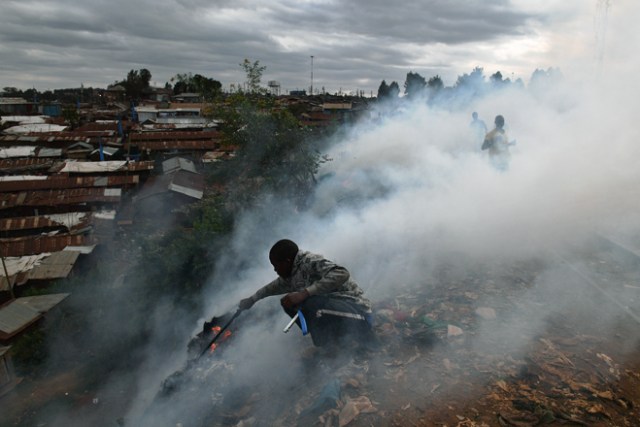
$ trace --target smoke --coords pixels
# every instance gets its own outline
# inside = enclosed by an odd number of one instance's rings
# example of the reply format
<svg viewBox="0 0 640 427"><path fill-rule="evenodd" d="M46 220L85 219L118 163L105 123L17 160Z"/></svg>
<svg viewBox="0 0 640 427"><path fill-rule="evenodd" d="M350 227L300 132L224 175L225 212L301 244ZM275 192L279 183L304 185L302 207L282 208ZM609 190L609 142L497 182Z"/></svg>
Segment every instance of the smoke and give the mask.
<svg viewBox="0 0 640 427"><path fill-rule="evenodd" d="M497 336L509 342L512 350L518 352L556 315L598 309L601 328L613 327L625 310L617 304L601 304L603 292L557 266L564 262L579 270L584 265L572 256L571 248L587 245L596 233L623 235L638 231L637 221L640 144L634 118L640 100L627 86L634 78L627 65L614 74L609 68L595 84L591 74L565 74L564 80L538 91L517 87L496 90L465 105L417 102L394 114L372 115L372 119L359 123L333 143L328 154L331 159L319 172L319 184L308 210L295 212L287 201L266 196L263 209L243 215L226 256L217 260L217 272L203 298L210 302L204 315L234 311L239 301L276 277L266 257L271 244L282 237L295 240L303 250L320 253L348 268L374 304L414 289L427 291L438 283L433 276L442 262L452 263L460 272L478 265L492 266L511 265L533 259L550 268L538 274L531 289L520 294L522 300L533 305L513 307L513 311L502 313L503 327L492 323L481 326L473 341L480 351ZM200 370L207 383L189 382L194 392L173 401L154 417L150 425L168 413L177 419L195 417L221 398L215 392L239 393L248 400L246 388L280 393L255 410L263 415L289 404L293 398L286 393L309 372L302 355L310 345L308 337L280 332L289 319L280 311L277 296L262 300L237 320L242 331L224 355L230 366L220 369L215 380ZM490 128L496 114L504 115L509 139L514 141L508 171L495 169L469 128L472 111L477 111ZM146 391L185 361L180 359L159 370L143 373L139 389ZM140 398L128 418L137 419L149 396ZM496 302L490 297L481 297L479 303L490 307ZM208 394L200 400L188 397Z"/></svg>

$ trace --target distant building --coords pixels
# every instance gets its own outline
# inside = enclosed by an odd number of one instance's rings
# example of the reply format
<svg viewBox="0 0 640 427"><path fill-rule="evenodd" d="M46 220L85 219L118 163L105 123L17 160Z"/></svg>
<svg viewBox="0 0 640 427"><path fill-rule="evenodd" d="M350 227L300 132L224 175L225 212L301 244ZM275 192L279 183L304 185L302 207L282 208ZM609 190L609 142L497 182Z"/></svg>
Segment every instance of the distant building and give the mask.
<svg viewBox="0 0 640 427"><path fill-rule="evenodd" d="M179 103L198 103L203 101L203 98L201 94L197 93L181 93L183 94L179 94L172 97L172 101Z"/></svg>
<svg viewBox="0 0 640 427"><path fill-rule="evenodd" d="M0 346L0 396L1 396L15 387L20 381L15 375L13 366L9 352L11 347L7 346Z"/></svg>
<svg viewBox="0 0 640 427"><path fill-rule="evenodd" d="M197 107L183 108L157 108L150 106L137 106L136 110L140 123L151 122L157 123L174 124L188 123L191 124L206 124L208 120L201 116L201 108Z"/></svg>
<svg viewBox="0 0 640 427"><path fill-rule="evenodd" d="M38 114L38 104L35 102L31 102L26 100L22 98L16 98L0 97L0 115L27 115Z"/></svg>
<svg viewBox="0 0 640 427"><path fill-rule="evenodd" d="M126 99L126 89L122 85L116 84L118 85L109 85L104 93L106 103L107 102L124 102Z"/></svg>

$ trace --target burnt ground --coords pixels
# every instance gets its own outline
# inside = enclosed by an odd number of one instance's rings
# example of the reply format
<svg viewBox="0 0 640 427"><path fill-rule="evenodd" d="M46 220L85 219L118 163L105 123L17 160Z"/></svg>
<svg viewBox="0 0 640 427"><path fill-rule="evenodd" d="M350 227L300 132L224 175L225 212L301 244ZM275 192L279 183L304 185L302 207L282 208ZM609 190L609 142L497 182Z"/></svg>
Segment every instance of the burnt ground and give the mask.
<svg viewBox="0 0 640 427"><path fill-rule="evenodd" d="M428 283L404 287L403 294L376 304L376 329L380 343L376 349L342 357L309 350L298 355L308 367L311 380L290 385L286 391L279 385L266 384L259 388L213 391L204 397L199 387L189 399L200 397L206 410L195 417L185 413L152 425L182 426L355 426L533 426L538 425L635 426L640 424L640 269L637 256L608 241L599 239L596 244L537 260L499 265L470 264L461 259L440 265ZM64 374L37 380L28 379L0 400L3 426L93 425L98 426L135 425L120 416L125 415L137 385L124 381L96 402L94 390L99 385L86 379L92 377L80 367ZM234 368L223 352L193 370L205 388L214 374L219 385ZM73 413L77 424L58 424L56 413ZM158 405L170 405L173 399L170 395Z"/></svg>

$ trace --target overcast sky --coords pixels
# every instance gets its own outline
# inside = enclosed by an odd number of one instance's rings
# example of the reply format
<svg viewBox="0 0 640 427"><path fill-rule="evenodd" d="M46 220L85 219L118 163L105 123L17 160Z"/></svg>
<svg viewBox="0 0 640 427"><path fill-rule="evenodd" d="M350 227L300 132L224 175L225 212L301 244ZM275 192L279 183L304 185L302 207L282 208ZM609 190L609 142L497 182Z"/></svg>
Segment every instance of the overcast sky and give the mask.
<svg viewBox="0 0 640 427"><path fill-rule="evenodd" d="M488 76L500 70L504 77L528 79L536 68L560 67L563 71L594 60L598 42L598 5L609 4L608 13L623 16L636 0L406 0L400 3L380 0L121 0L3 0L0 7L0 88L9 86L42 90L81 86L104 87L126 77L128 70L146 68L152 73L152 85L161 86L178 73L197 73L221 81L225 88L244 81L244 73L239 65L245 57L267 67L263 75L263 85L272 80L279 81L282 90L309 89L313 70L313 88L330 92L363 90L375 94L381 81L396 81L402 86L409 71L420 73L425 78L440 74L446 85L453 85L458 76L480 65Z"/></svg>

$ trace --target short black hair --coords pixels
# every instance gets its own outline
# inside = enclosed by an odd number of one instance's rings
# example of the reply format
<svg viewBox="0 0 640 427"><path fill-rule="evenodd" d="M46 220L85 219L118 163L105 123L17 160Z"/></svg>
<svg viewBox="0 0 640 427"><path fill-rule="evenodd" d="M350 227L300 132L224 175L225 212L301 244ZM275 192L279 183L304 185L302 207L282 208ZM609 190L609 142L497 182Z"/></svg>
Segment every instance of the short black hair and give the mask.
<svg viewBox="0 0 640 427"><path fill-rule="evenodd" d="M290 240L286 239L282 239L275 243L272 247L269 253L269 259L272 260L278 261L293 260L295 257L299 249L296 243Z"/></svg>

